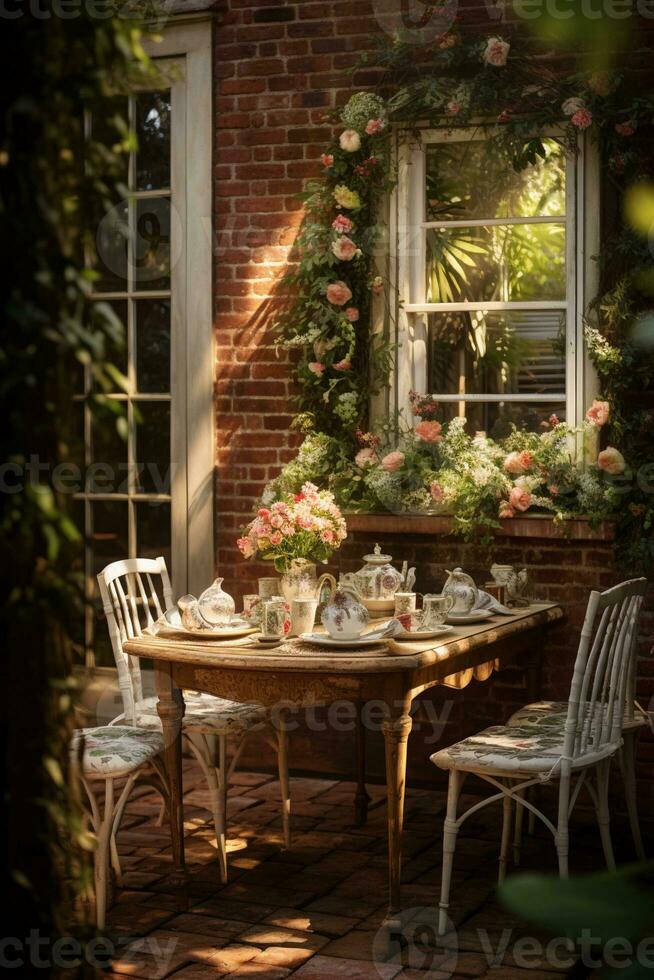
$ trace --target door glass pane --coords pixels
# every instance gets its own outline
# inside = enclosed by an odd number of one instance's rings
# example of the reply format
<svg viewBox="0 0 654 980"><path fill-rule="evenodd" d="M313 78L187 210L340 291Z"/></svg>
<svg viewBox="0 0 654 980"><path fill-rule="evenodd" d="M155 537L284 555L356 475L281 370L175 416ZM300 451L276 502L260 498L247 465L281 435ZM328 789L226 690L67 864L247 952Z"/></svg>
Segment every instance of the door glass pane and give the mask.
<svg viewBox="0 0 654 980"><path fill-rule="evenodd" d="M102 501L93 501L91 508L91 540L93 548L93 565L92 572L93 578L110 562L126 558L129 554L128 537L128 516L127 503L123 501Z"/></svg>
<svg viewBox="0 0 654 980"><path fill-rule="evenodd" d="M541 433L550 427L548 421L553 414L561 421L565 421L565 401L554 401L533 404L516 402L492 403L465 403L466 430L472 435L481 431L495 439L502 439L511 433L513 424L520 429ZM448 421L459 415L459 403L441 403L442 421Z"/></svg>
<svg viewBox="0 0 654 980"><path fill-rule="evenodd" d="M170 302L166 300L140 300L135 303L136 317L136 368L137 390L141 392L166 393L170 391Z"/></svg>
<svg viewBox="0 0 654 980"><path fill-rule="evenodd" d="M94 304L95 319L107 337L107 362L111 365L126 379L128 372L127 326L128 320L128 307L127 300L117 300L101 300ZM124 391L124 389L115 378L111 378L112 392ZM93 387L97 388L97 384L93 381Z"/></svg>
<svg viewBox="0 0 654 980"><path fill-rule="evenodd" d="M128 129L129 111L127 98L117 96L103 99L101 104L91 111L91 136L93 140L99 142L112 151L111 161L112 175L121 179L127 184L129 157L126 147L125 138ZM95 166L103 169L101 162L96 159ZM117 167L117 172L113 171Z"/></svg>
<svg viewBox="0 0 654 980"><path fill-rule="evenodd" d="M93 286L97 292L124 292L127 288L127 247L129 234L128 221L128 202L121 202L108 210L99 223L95 241L96 251L95 268L99 276Z"/></svg>
<svg viewBox="0 0 654 980"><path fill-rule="evenodd" d="M137 492L164 494L170 493L170 404L166 402L139 402L134 404L139 416L136 426Z"/></svg>
<svg viewBox="0 0 654 980"><path fill-rule="evenodd" d="M566 291L565 248L565 225L548 223L533 225L426 229L426 277L428 302L564 300Z"/></svg>
<svg viewBox="0 0 654 980"><path fill-rule="evenodd" d="M143 198L136 201L136 222L134 240L134 282L136 290L168 289L170 284L170 229L171 207L169 198Z"/></svg>
<svg viewBox="0 0 654 980"><path fill-rule="evenodd" d="M136 159L136 190L146 190L168 188L170 184L170 135L171 115L170 92L143 92L136 97L135 127L138 144Z"/></svg>
<svg viewBox="0 0 654 980"><path fill-rule="evenodd" d="M88 493L127 492L127 443L126 438L127 426L126 407L124 403L113 401L108 406L94 410L91 425L92 439L91 466L87 472L86 489Z"/></svg>
<svg viewBox="0 0 654 980"><path fill-rule="evenodd" d="M515 172L502 154L489 142L482 140L463 141L428 145L426 149L426 221L465 219L469 217L482 218L532 217L541 215L560 216L565 215L565 180L566 158L561 146L552 139L543 140L546 158L520 172Z"/></svg>
<svg viewBox="0 0 654 980"><path fill-rule="evenodd" d="M154 558L161 556L165 558L169 574L172 574L171 561L171 509L168 503L156 503L142 502L135 505L137 536L137 553L139 557Z"/></svg>
<svg viewBox="0 0 654 980"><path fill-rule="evenodd" d="M510 311L486 313L479 310L472 312L454 312L428 315L428 392L448 394L468 393L509 394L561 394L565 392L565 317L562 311Z"/></svg>

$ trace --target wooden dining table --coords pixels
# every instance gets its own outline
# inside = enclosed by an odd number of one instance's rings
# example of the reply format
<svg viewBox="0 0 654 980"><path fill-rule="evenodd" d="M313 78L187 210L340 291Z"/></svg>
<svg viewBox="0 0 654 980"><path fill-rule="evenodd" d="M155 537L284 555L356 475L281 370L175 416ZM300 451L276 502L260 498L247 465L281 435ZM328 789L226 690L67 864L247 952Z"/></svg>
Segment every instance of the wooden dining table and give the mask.
<svg viewBox="0 0 654 980"><path fill-rule="evenodd" d="M284 642L280 648L262 649L255 640L221 641L178 638L171 634L139 637L125 643L127 654L153 660L158 706L165 741L164 760L171 790L171 814L174 868L181 881L185 880L183 820L181 723L184 711L183 689L200 691L241 702L257 702L270 707L276 724L286 724L290 712L347 701L356 705L358 758L356 809L358 822L365 822L367 799L365 787L365 728L361 721L364 706L373 702L381 708L381 729L385 744L387 803L389 899L386 926L391 929L399 927L402 906L400 885L408 738L412 727L411 704L420 693L438 685L462 690L474 679L483 681L506 666L519 666L526 672L527 696L531 701L539 696L539 670L544 651L546 632L565 615L558 605L535 602L509 616L496 614L491 620L467 626L456 626L439 639L408 641L390 640L382 649L322 649L294 640Z"/></svg>

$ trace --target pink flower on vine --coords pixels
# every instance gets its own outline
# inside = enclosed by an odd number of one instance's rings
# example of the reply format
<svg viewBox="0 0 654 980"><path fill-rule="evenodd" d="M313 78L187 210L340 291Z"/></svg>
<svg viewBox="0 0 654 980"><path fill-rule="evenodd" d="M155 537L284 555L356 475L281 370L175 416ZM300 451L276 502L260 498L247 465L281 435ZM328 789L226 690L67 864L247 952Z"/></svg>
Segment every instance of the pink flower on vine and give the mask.
<svg viewBox="0 0 654 980"><path fill-rule="evenodd" d="M592 114L587 108L579 108L571 117L571 122L578 130L584 130L591 126L593 119Z"/></svg>
<svg viewBox="0 0 654 980"><path fill-rule="evenodd" d="M344 359L334 364L334 368L339 371L344 372L350 371L352 367L351 361L347 359Z"/></svg>
<svg viewBox="0 0 654 980"><path fill-rule="evenodd" d="M629 120L625 122L615 124L615 132L624 137L629 137L635 134L635 124Z"/></svg>
<svg viewBox="0 0 654 980"><path fill-rule="evenodd" d="M365 132L369 135L375 135L384 129L385 125L385 121L380 118L369 120L366 126Z"/></svg>
<svg viewBox="0 0 654 980"><path fill-rule="evenodd" d="M354 224L350 218L344 215L339 215L332 221L332 228L340 234L347 234L353 230Z"/></svg>
<svg viewBox="0 0 654 980"><path fill-rule="evenodd" d="M309 370L314 374L319 377L322 375L325 370L326 366L323 362L309 362L307 366Z"/></svg>
<svg viewBox="0 0 654 980"><path fill-rule="evenodd" d="M351 323L358 322L360 314L358 308L353 306L345 308L345 316Z"/></svg>
<svg viewBox="0 0 654 980"><path fill-rule="evenodd" d="M330 168L334 162L334 158L332 154L322 153L320 158L322 165L326 168Z"/></svg>

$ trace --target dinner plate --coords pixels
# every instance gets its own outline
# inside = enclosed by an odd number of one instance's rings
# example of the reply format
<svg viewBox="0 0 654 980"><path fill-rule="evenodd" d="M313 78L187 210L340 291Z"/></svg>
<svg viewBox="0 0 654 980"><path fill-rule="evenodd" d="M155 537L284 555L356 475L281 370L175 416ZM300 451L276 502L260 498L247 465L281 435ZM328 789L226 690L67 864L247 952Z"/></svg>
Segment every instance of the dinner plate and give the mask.
<svg viewBox="0 0 654 980"><path fill-rule="evenodd" d="M442 625L430 630L405 631L392 637L395 640L409 640L418 641L431 639L451 631L453 627L449 625Z"/></svg>
<svg viewBox="0 0 654 980"><path fill-rule="evenodd" d="M447 622L455 625L466 625L484 621L492 618L493 613L489 611L480 610L461 615L449 615L447 618Z"/></svg>
<svg viewBox="0 0 654 980"><path fill-rule="evenodd" d="M368 638L364 636L356 639L335 639L329 635L312 633L302 633L299 638L302 641L326 647L357 649L384 644L384 639L379 637Z"/></svg>
<svg viewBox="0 0 654 980"><path fill-rule="evenodd" d="M178 609L169 609L164 613L165 624L161 623L164 629L174 632L180 636L194 640L200 639L212 640L233 639L247 635L257 629L245 620L237 616L226 626L219 626L198 630L188 630L182 624Z"/></svg>

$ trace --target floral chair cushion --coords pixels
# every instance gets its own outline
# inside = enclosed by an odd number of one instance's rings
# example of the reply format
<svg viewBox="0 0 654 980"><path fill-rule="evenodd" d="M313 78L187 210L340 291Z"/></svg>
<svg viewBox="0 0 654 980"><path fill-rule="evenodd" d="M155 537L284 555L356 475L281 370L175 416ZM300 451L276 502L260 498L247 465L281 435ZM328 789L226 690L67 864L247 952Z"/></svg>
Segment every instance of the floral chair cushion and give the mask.
<svg viewBox="0 0 654 980"><path fill-rule="evenodd" d="M84 737L82 766L83 774L88 777L125 775L137 769L162 751L164 746L162 733L145 730L130 726L105 726L78 730L74 733L71 748L74 760L78 757L80 740Z"/></svg>
<svg viewBox="0 0 654 980"><path fill-rule="evenodd" d="M494 726L435 753L430 758L433 763L443 769L456 769L474 772L488 772L516 774L548 774L555 768L563 753L565 716L551 716L551 723L547 727L521 726ZM614 750L609 747L606 754Z"/></svg>
<svg viewBox="0 0 654 980"><path fill-rule="evenodd" d="M268 712L264 706L253 704L244 704L203 693L184 691L185 711L182 724L183 730L218 735L238 735L265 721ZM151 729L160 729L161 725L157 710L157 697L151 697L136 703L135 724L140 727Z"/></svg>
<svg viewBox="0 0 654 980"><path fill-rule="evenodd" d="M568 702L562 701L541 701L529 704L515 712L508 720L507 725L512 727L516 725L520 726L557 727L559 723L557 719L561 717L565 720L568 709ZM625 715L623 722L623 729L628 730L636 729L649 724L649 719L645 711L636 705L632 716Z"/></svg>

